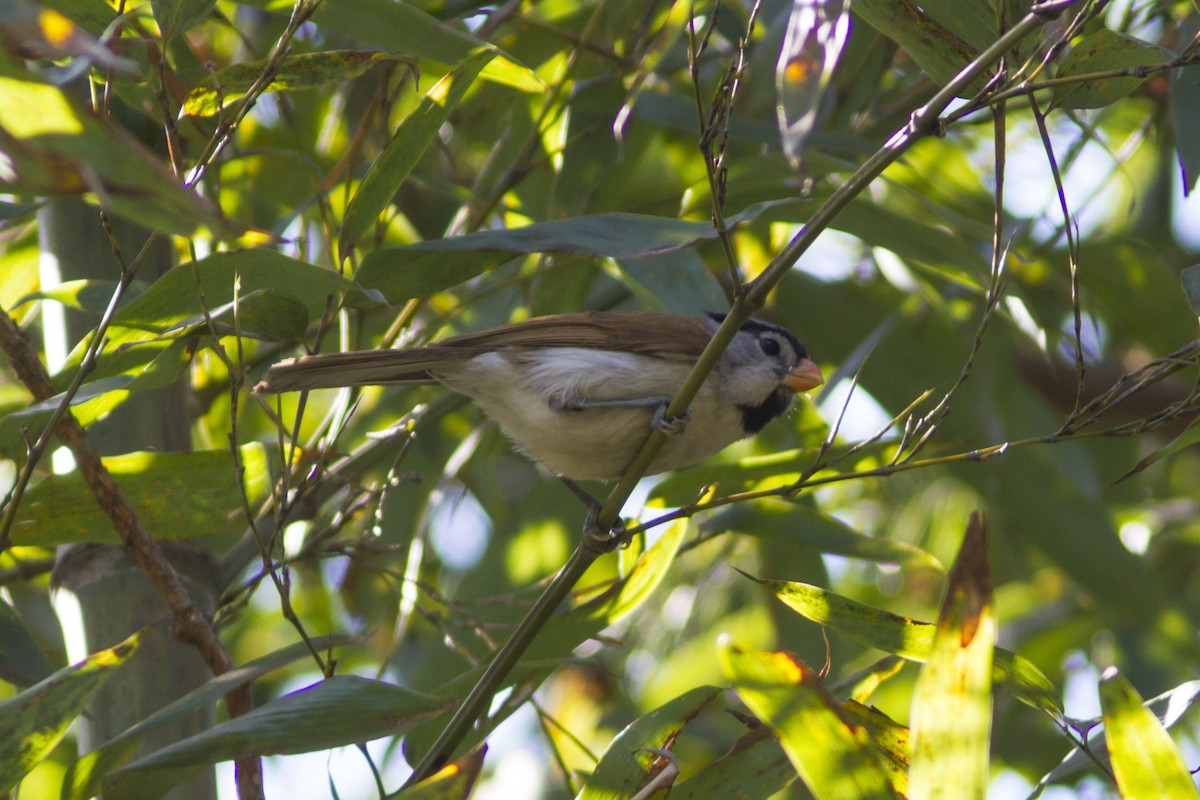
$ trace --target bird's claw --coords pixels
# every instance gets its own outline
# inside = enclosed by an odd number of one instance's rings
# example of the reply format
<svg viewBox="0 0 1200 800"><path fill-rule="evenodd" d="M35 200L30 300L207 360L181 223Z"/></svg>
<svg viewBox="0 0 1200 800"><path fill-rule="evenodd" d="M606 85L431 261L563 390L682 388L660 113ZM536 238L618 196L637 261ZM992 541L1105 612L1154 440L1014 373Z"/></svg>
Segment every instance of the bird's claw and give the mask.
<svg viewBox="0 0 1200 800"><path fill-rule="evenodd" d="M689 409L681 416L668 419L666 414L669 404L665 402L656 408L651 422L652 427L668 436L676 436L683 433L691 417L691 413Z"/></svg>
<svg viewBox="0 0 1200 800"><path fill-rule="evenodd" d="M592 550L598 555L603 555L628 546L632 539L627 535L624 522L618 519L611 528L606 529L598 525L596 519L599 508L598 506L589 511L584 523L583 537L585 546Z"/></svg>

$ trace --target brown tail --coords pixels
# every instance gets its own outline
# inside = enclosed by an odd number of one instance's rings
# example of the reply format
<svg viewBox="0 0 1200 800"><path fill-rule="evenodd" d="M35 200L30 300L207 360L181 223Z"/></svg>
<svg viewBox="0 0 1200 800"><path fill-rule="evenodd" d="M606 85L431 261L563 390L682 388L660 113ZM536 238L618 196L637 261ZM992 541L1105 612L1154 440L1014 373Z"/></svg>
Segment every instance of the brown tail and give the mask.
<svg viewBox="0 0 1200 800"><path fill-rule="evenodd" d="M427 347L409 350L374 350L318 355L286 360L273 365L254 389L254 393L267 394L323 388L393 384L419 384L436 382L427 370L446 359L434 357Z"/></svg>

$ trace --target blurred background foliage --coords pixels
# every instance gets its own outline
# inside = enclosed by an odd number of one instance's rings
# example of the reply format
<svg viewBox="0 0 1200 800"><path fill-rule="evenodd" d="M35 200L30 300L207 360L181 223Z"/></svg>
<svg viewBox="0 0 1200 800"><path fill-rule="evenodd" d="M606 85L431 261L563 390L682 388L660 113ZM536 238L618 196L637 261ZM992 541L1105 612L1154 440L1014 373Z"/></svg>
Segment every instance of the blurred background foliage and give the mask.
<svg viewBox="0 0 1200 800"><path fill-rule="evenodd" d="M436 388L362 390L256 400L248 392L269 363L301 352L411 344L540 314L586 309L723 310L733 289L723 244L710 225L714 196L698 139L733 65L745 61L719 149L723 216L739 221L728 242L744 279L757 275L811 214L935 92L952 73L1029 6L1020 0L915 6L862 1L797 168L780 148L775 73L792 2L743 3L519 2L327 1L290 33L291 6L272 0L119 4L57 0L14 6L4 21L1 306L37 338L53 305L100 320L121 270L56 288L39 278L38 197L87 193L91 207L170 237L179 266L160 279L136 276L75 412L88 425L135 395L186 374L191 447L224 453L224 463L132 461L122 474L155 538L203 536L220 565L219 632L239 665L314 635L349 633L335 669L437 694L487 657L574 548L584 513L575 498L520 457L473 406ZM644 482L626 515L650 521L715 485L717 497L811 479L812 488L696 514L651 599L607 627L571 623L547 631L513 698L529 702L491 736L475 797L572 797L624 726L697 687L727 685L717 638L829 665L828 686L871 666L882 653L803 619L743 575L813 584L902 616L933 622L971 511L986 512L1000 645L1028 659L1062 692L1068 717L1097 718L1099 671L1115 664L1145 698L1186 686L1197 672L1200 595L1200 457L1196 450L1196 313L1179 281L1200 246L1200 210L1186 198L1200 168L1200 67L1153 68L1193 57L1200 18L1190 2L1078 2L1016 49L1039 57L1060 40L1041 79L1104 72L1079 84L1059 83L964 117L917 144L852 202L774 290L763 316L795 330L831 379L790 417L696 468ZM68 661L47 597L54 546L79 540L114 541L102 521L85 530L87 495L49 470L39 465L0 563L6 598L55 669ZM993 797L1023 797L1073 746L1050 717L997 692L991 758ZM327 769L340 797L375 796L368 763L350 747L336 756L268 763L267 790L324 796ZM675 742L684 776L725 752L747 730L727 694ZM0 439L13 477L48 415L7 371L0 386ZM1177 372L1140 387L1088 424L1071 414L1131 372L1176 353ZM918 668L911 662L881 680L868 702L904 725ZM916 457L893 469L902 429L929 411L971 369ZM69 736L25 780L20 797L54 796L75 753ZM321 677L311 659L256 680L257 706ZM1096 767L1058 777L1044 797L1116 790ZM369 750L389 791L406 775L399 738L378 740ZM247 110L238 103L286 42L275 83ZM582 585L614 580L640 550L600 560ZM837 464L807 475L837 423L831 454L884 434ZM937 36L921 45L905 38L929 19L890 20L888 8L935 16ZM1200 763L1194 715L1172 727L1191 768ZM83 356L75 341L55 379L65 389ZM1002 295L989 294L994 246L1003 248ZM807 797L790 775L757 791ZM536 223L560 223L524 240L503 232ZM1070 218L1065 221L1052 169L1060 171ZM712 34L693 60L690 31ZM469 55L486 41L498 48L493 58ZM427 745L437 720L410 735ZM185 514L179 501L212 486ZM1005 181L996 227L998 162Z"/></svg>

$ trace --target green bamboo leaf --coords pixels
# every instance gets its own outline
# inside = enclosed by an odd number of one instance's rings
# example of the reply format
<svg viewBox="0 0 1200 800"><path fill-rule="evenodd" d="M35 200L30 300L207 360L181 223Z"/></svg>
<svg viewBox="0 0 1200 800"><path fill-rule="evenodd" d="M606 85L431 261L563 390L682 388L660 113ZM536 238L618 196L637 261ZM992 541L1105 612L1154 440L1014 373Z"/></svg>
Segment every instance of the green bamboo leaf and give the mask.
<svg viewBox="0 0 1200 800"><path fill-rule="evenodd" d="M1105 735L1115 777L1122 797L1132 800L1143 798L1161 798L1165 800L1194 800L1200 797L1191 774L1177 746L1152 711L1145 707L1136 689L1111 666L1103 675L1099 689L1105 727Z"/></svg>
<svg viewBox="0 0 1200 800"><path fill-rule="evenodd" d="M647 750L668 749L682 730L704 710L723 690L713 687L698 687L687 692L629 724L610 742L590 778L577 796L577 800L617 800L635 795L653 776L649 770L658 757Z"/></svg>
<svg viewBox="0 0 1200 800"><path fill-rule="evenodd" d="M868 733L884 770L888 775L896 794L905 798L909 797L909 775L912 753L909 730L875 708L848 698L842 705L843 714L856 725L862 726Z"/></svg>
<svg viewBox="0 0 1200 800"><path fill-rule="evenodd" d="M229 222L209 203L180 182L160 157L123 129L104 118L95 115L77 99L54 86L0 74L0 146L10 164L0 185L0 190L19 195L81 195L86 193L100 198L100 205L113 213L161 233L191 236L204 227L220 238L233 239L245 230Z"/></svg>
<svg viewBox="0 0 1200 800"><path fill-rule="evenodd" d="M518 228L482 231L462 236L376 250L366 255L355 277L361 286L378 291L392 304L425 296L455 285L516 257L533 253L558 253L617 258L635 258L670 252L717 238L712 223L628 213L607 213L536 223ZM727 220L730 226L753 219L780 203L765 202L753 205Z"/></svg>
<svg viewBox="0 0 1200 800"><path fill-rule="evenodd" d="M181 265L167 272L140 295L126 304L116 315L108 338L112 346L148 339L146 332L157 335L174 330L179 336L191 331L190 326L203 319L204 310L232 308L235 298L248 296L264 290L292 298L304 307L309 319L319 318L324 311L329 298L349 294L352 303L370 305L372 301L356 289L352 282L334 271L266 249L251 249L214 254L198 261Z"/></svg>
<svg viewBox="0 0 1200 800"><path fill-rule="evenodd" d="M934 556L912 545L887 538L862 535L838 520L807 507L782 500L770 499L751 503L739 503L717 513L702 523L701 530L706 533L729 531L757 537L771 536L785 538L789 541L814 547L821 552L882 563L922 566L945 572L944 568Z"/></svg>
<svg viewBox="0 0 1200 800"><path fill-rule="evenodd" d="M760 584L770 587L785 604L806 618L875 648L915 661L925 662L932 651L936 626L897 615L878 608L857 602L809 584L755 579ZM1029 661L1007 650L996 648L993 657L993 683L1023 702L1056 718L1061 717L1063 712L1058 693L1048 678Z"/></svg>
<svg viewBox="0 0 1200 800"><path fill-rule="evenodd" d="M638 296L642 306L648 309L658 309L684 314L694 314L701 310L712 310L726 308L728 303L721 286L702 257L693 249L683 249L650 256L619 259L615 262L626 278L626 285Z"/></svg>
<svg viewBox="0 0 1200 800"><path fill-rule="evenodd" d="M103 459L103 463L125 492L147 531L156 539L180 539L213 536L244 529L242 489L238 487L228 451L200 451L187 453L139 452ZM49 477L26 492L12 528L13 543L46 546L87 541L114 542L113 526L78 472ZM252 507L266 496L270 480L265 447L257 442L241 447L244 488Z"/></svg>
<svg viewBox="0 0 1200 800"><path fill-rule="evenodd" d="M612 601L606 605L603 617L606 626L616 622L640 606L661 583L674 560L690 524L688 519L680 519L667 526L653 545L637 561L625 578Z"/></svg>
<svg viewBox="0 0 1200 800"><path fill-rule="evenodd" d="M415 62L405 56L379 51L336 50L301 54L284 57L265 92L297 91L355 79L378 65L402 63L415 70ZM184 102L182 112L192 116L210 116L240 99L258 79L267 65L266 59L236 64L222 68L199 83L189 92Z"/></svg>
<svg viewBox="0 0 1200 800"><path fill-rule="evenodd" d="M929 16L915 3L886 0L861 0L854 5L855 13L877 30L900 45L930 76L938 85L945 85L978 54L978 49ZM971 94L982 88L983 80L977 79L967 87L966 94Z"/></svg>
<svg viewBox="0 0 1200 800"><path fill-rule="evenodd" d="M102 368L96 370L93 379L83 385L71 401L70 406L75 419L85 427L102 418L136 392L164 387L180 378L190 363L193 343L185 340L153 342L102 362ZM63 399L62 393L9 414L0 419L0 447L11 447L23 441L23 430L37 430L48 422ZM72 376L60 374L55 382L62 385L70 382Z"/></svg>
<svg viewBox="0 0 1200 800"><path fill-rule="evenodd" d="M1190 134L1200 128L1200 100L1194 88L1200 83L1200 67L1192 65L1171 71L1169 99L1173 140L1179 159L1185 190L1194 190L1200 177L1200 138ZM1191 308L1200 316L1200 301L1194 301Z"/></svg>
<svg viewBox="0 0 1200 800"><path fill-rule="evenodd" d="M53 666L46 657L33 635L17 613L8 603L0 598L0 679L21 687L27 687L45 678L54 672Z"/></svg>
<svg viewBox="0 0 1200 800"><path fill-rule="evenodd" d="M1200 317L1200 265L1193 265L1182 270L1181 275L1181 283L1184 293L1193 312Z"/></svg>
<svg viewBox="0 0 1200 800"><path fill-rule="evenodd" d="M215 677L166 706L94 750L82 755L71 764L64 779L63 800L86 800L99 794L109 773L127 762L149 733L198 709L210 707L231 690L272 671L310 656L309 642L296 642ZM354 642L355 637L338 634L315 637L311 640L311 647L322 652Z"/></svg>
<svg viewBox="0 0 1200 800"><path fill-rule="evenodd" d="M302 302L290 294L274 289L259 289L240 295L231 302L209 309L208 315L201 314L179 320L178 324L164 332L165 336L178 337L190 334L207 335L214 329L218 335L237 335L296 343L301 342L306 334L309 318L307 309ZM126 349L135 349L136 344Z"/></svg>
<svg viewBox="0 0 1200 800"><path fill-rule="evenodd" d="M50 300L58 302L67 307L99 317L106 309L119 285L119 281L113 280L80 279L76 280L64 281L51 288L41 290L27 294L15 303L14 307L38 300ZM125 290L125 301L127 302L142 292L148 284L144 282L133 282Z"/></svg>
<svg viewBox="0 0 1200 800"><path fill-rule="evenodd" d="M949 32L980 50L984 49L992 43L996 29L996 19L990 0L921 0L920 9Z"/></svg>
<svg viewBox="0 0 1200 800"><path fill-rule="evenodd" d="M194 27L205 19L215 6L217 0L151 0L152 11L159 26L164 44L168 43L173 39Z"/></svg>
<svg viewBox="0 0 1200 800"><path fill-rule="evenodd" d="M912 761L909 773L909 798L943 798L947 800L985 800L989 779L989 752L992 716L992 664L997 628L992 602L992 588L987 553L986 526L977 514L972 515L961 549L951 572L928 661L921 671L915 687L911 713Z"/></svg>
<svg viewBox="0 0 1200 800"><path fill-rule="evenodd" d="M164 748L115 771L104 792L104 797L153 799L201 769L217 762L259 755L308 753L346 745L363 743L386 736L399 734L421 721L446 711L455 701L419 694L395 685L356 676L334 676L303 689L284 695L246 714Z"/></svg>
<svg viewBox="0 0 1200 800"><path fill-rule="evenodd" d="M760 727L741 738L726 755L702 767L672 787L670 793L671 800L709 800L713 798L737 798L741 800L766 800L777 795L797 778L796 770L769 728Z"/></svg>
<svg viewBox="0 0 1200 800"><path fill-rule="evenodd" d="M1142 471L1161 459L1175 454L1200 442L1200 416L1192 420L1185 429L1167 444L1139 460L1137 464L1124 474L1115 480L1114 483L1122 481Z"/></svg>
<svg viewBox="0 0 1200 800"><path fill-rule="evenodd" d="M1104 732L1102 717L1089 720L1076 721L1072 724L1076 729L1088 732L1088 747L1086 751L1078 747L1072 747L1060 763L1040 780L1032 796L1039 796L1040 791L1050 784L1092 768L1098 763L1104 766L1112 765ZM1177 725L1200 700L1200 680L1192 680L1179 685L1143 704L1168 731Z"/></svg>
<svg viewBox="0 0 1200 800"><path fill-rule="evenodd" d="M412 5L384 0L339 0L334 5L320 4L312 18L320 28L345 34L393 51L447 65L459 64L480 48L489 48L500 55L482 70L483 78L531 93L541 93L547 86L534 72L491 44L456 29ZM246 0L245 4L285 15L291 13L292 3L287 0Z"/></svg>
<svg viewBox="0 0 1200 800"><path fill-rule="evenodd" d="M475 53L456 67L431 88L418 108L402 122L391 142L369 168L346 210L339 241L339 251L346 258L359 238L387 207L396 191L425 152L482 68L496 57L495 52L484 49Z"/></svg>
<svg viewBox="0 0 1200 800"><path fill-rule="evenodd" d="M1130 69L1165 64L1171 59L1169 53L1161 48L1130 36L1103 28L1087 35L1075 44L1059 66L1057 77L1082 76L1106 71ZM1136 90L1147 76L1130 76L1097 78L1055 88L1055 98L1065 108L1099 108L1110 104Z"/></svg>
<svg viewBox="0 0 1200 800"><path fill-rule="evenodd" d="M854 725L844 714L839 703L826 691L815 671L791 654L779 652L747 651L726 643L721 649L722 666L738 694L755 715L776 732L785 751L808 788L819 800L866 800L870 798L896 798L891 782L882 766L876 749L863 728Z"/></svg>
<svg viewBox="0 0 1200 800"><path fill-rule="evenodd" d="M137 648L139 639L137 633L116 646L90 655L82 662L64 668L24 691L0 704L0 791L6 792L48 754L62 738L71 722L78 716L89 697L104 684L117 668L124 664Z"/></svg>

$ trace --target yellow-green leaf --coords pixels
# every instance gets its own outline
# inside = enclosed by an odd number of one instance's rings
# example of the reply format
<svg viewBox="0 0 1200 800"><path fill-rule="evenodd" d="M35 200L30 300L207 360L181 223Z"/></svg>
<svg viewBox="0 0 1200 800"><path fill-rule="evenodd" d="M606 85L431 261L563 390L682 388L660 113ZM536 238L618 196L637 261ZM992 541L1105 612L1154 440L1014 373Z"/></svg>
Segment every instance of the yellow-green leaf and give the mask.
<svg viewBox="0 0 1200 800"><path fill-rule="evenodd" d="M201 451L189 453L137 452L104 459L104 464L123 489L150 535L158 539L179 539L217 535L244 528L242 497L229 451ZM76 472L48 478L25 493L12 530L13 543L46 546L84 541L117 542L111 523L80 475ZM241 447L245 491L252 506L264 498L270 481L265 446L255 443Z"/></svg>
<svg viewBox="0 0 1200 800"><path fill-rule="evenodd" d="M1055 94L1059 102L1067 108L1096 108L1108 105L1134 91L1146 78L1148 73L1136 74L1135 70L1166 63L1170 58L1163 49L1132 37L1103 28L1086 36L1074 45L1059 67L1058 77L1081 76L1118 70L1130 70L1130 75L1091 78L1081 82L1058 87Z"/></svg>
<svg viewBox="0 0 1200 800"><path fill-rule="evenodd" d="M844 714L839 703L826 691L815 671L790 653L749 651L727 643L721 650L722 666L742 700L758 717L778 734L783 748L812 794L820 800L862 800L897 797L866 729L852 723Z"/></svg>
<svg viewBox="0 0 1200 800"><path fill-rule="evenodd" d="M755 579L760 583L771 588L786 605L810 620L878 649L915 661L926 661L932 650L936 627L932 624L893 614L884 610L855 601L809 584ZM993 682L1023 702L1056 717L1063 713L1058 692L1046 676L1028 660L1001 648L996 648L993 657Z"/></svg>
<svg viewBox="0 0 1200 800"><path fill-rule="evenodd" d="M992 710L992 662L996 632L987 549L986 526L976 513L972 518L950 577L929 658L917 680L910 717L913 744L908 796L914 800L984 800L989 782L989 752Z"/></svg>
<svg viewBox="0 0 1200 800"><path fill-rule="evenodd" d="M403 63L415 69L414 62L406 57L381 51L364 51L338 50L293 55L283 59L265 92L292 91L315 88L326 84L354 79L379 64ZM221 69L201 82L189 92L182 109L183 113L193 116L209 116L217 113L224 107L243 97L245 93L258 79L267 64L265 60L235 64Z"/></svg>
<svg viewBox="0 0 1200 800"><path fill-rule="evenodd" d="M495 53L485 49L477 52L456 67L431 88L418 108L403 121L389 145L376 159L367 172L347 208L339 241L339 251L344 259L358 239L386 208L396 191L426 150L483 67L495 57Z"/></svg>
<svg viewBox="0 0 1200 800"><path fill-rule="evenodd" d="M636 794L653 776L649 770L658 757L647 750L669 749L681 730L720 694L721 690L713 687L697 687L630 723L611 741L577 800L619 800Z"/></svg>
<svg viewBox="0 0 1200 800"><path fill-rule="evenodd" d="M0 704L0 791L6 792L48 754L62 738L71 722L78 716L89 697L104 684L117 668L124 664L137 648L139 638L136 634L114 647L94 653L78 664L65 667L26 690Z"/></svg>
<svg viewBox="0 0 1200 800"><path fill-rule="evenodd" d="M1157 800L1194 800L1200 796L1187 766L1174 742L1152 711L1145 707L1136 689L1114 668L1108 668L1102 677L1100 695L1108 751L1121 796L1130 800L1153 797Z"/></svg>
<svg viewBox="0 0 1200 800"><path fill-rule="evenodd" d="M230 223L209 203L180 182L160 157L122 128L98 116L57 86L0 74L0 146L8 164L0 174L0 190L25 196L89 194L99 198L102 207L154 230L170 234L191 235L202 227L223 238L233 238L244 230Z"/></svg>

